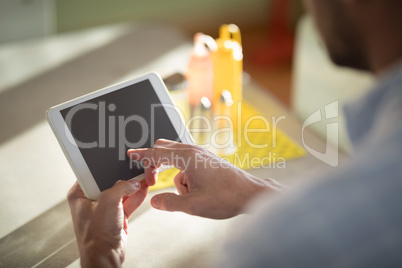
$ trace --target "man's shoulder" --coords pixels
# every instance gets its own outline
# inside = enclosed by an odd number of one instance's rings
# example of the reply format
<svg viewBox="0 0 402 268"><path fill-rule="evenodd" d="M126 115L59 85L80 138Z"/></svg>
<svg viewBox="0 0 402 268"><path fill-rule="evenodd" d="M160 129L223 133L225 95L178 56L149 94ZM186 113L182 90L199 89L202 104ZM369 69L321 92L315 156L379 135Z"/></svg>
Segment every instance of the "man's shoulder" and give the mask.
<svg viewBox="0 0 402 268"><path fill-rule="evenodd" d="M236 262L240 264L246 260L250 263L254 263L256 268L260 264L276 266L305 267L353 265L364 265L379 261L378 256L388 256L396 248L402 251L402 211L400 207L402 196L399 191L402 187L402 168L398 161L375 161L376 156L370 157L357 157L347 166L329 174L323 175L313 183L299 190L289 193L274 201L269 200L269 195L256 200L250 221L238 228L233 239L237 242L227 244L227 254L236 255ZM402 257L390 256L397 259L402 262ZM394 155L388 159L393 160Z"/></svg>

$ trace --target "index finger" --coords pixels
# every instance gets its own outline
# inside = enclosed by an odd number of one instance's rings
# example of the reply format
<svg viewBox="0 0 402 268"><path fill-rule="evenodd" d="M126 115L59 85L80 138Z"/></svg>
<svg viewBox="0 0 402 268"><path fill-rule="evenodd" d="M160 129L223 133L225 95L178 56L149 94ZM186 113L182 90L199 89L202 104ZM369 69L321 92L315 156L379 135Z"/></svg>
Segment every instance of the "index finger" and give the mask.
<svg viewBox="0 0 402 268"><path fill-rule="evenodd" d="M78 182L76 181L72 187L69 190L67 194L67 199L69 203L71 203L80 198L86 198L85 195Z"/></svg>
<svg viewBox="0 0 402 268"><path fill-rule="evenodd" d="M68 192L67 196L67 200L73 217L74 218L76 213L84 209L89 207L92 202L92 200L86 198L86 197L82 189L77 181L73 185Z"/></svg>
<svg viewBox="0 0 402 268"><path fill-rule="evenodd" d="M161 165L172 165L181 170L185 169L185 165L191 157L193 148L177 148L171 147L167 148L161 147L155 147L151 148L143 149L145 148L138 149L134 149L128 150L127 154L132 160L141 161L147 161L155 167L159 167Z"/></svg>
<svg viewBox="0 0 402 268"><path fill-rule="evenodd" d="M154 147L177 148L189 148L193 147L193 145L181 143L181 142L174 141L161 138L156 140L153 147L156 148Z"/></svg>

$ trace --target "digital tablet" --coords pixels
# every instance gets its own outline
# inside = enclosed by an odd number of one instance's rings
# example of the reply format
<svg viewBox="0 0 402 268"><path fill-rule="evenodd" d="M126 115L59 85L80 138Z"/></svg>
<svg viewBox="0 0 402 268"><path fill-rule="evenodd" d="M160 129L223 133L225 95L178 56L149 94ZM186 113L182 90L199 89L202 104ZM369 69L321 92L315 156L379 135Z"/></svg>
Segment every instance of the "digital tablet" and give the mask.
<svg viewBox="0 0 402 268"><path fill-rule="evenodd" d="M159 75L155 73L151 73L144 76L108 87L53 107L46 112L46 117L70 164L85 195L90 199L96 200L101 192L113 186L117 180L127 180L132 178L143 179L144 175L144 170L142 166L127 157L127 150L133 148L152 148L156 139L163 138L193 145L193 141L186 127L179 110L175 107L165 86Z"/></svg>

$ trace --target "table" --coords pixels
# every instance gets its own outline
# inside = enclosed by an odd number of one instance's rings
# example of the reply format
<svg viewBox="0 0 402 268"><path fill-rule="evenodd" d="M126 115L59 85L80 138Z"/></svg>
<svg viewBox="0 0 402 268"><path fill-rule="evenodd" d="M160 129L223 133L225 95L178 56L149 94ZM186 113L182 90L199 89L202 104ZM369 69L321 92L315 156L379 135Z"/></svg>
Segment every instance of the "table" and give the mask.
<svg viewBox="0 0 402 268"><path fill-rule="evenodd" d="M111 26L0 47L0 193L1 208L0 235L0 267L7 267L79 267L79 258L67 202L65 197L75 178L50 128L45 121L44 114L48 107L136 75L155 70L164 76L177 71L181 72L185 70L192 41L178 30L165 25L135 25L125 24ZM149 206L149 199L136 211L131 220L128 249L125 266L148 267L204 267L216 252L233 222L241 220L241 216L233 219L217 221L190 216L182 213L172 213L154 210ZM267 117L283 115L287 117L278 126L301 145L301 124L294 115L245 74L244 85L244 98ZM286 184L295 185L309 176L300 175L307 170L330 168L309 154L305 157L287 162L286 169L256 169L249 172L259 177L273 177ZM305 140L312 147L322 151L326 144L306 129Z"/></svg>

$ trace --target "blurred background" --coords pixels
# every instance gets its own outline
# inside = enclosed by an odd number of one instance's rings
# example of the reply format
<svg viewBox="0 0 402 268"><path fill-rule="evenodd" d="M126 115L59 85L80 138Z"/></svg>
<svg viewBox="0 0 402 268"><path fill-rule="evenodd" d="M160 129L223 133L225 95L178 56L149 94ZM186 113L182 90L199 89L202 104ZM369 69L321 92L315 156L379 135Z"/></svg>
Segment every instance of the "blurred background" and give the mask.
<svg viewBox="0 0 402 268"><path fill-rule="evenodd" d="M218 1L212 0L195 1L175 0L168 1L162 0L135 1L122 0L117 2L104 0L89 0L85 1L73 0L66 1L58 0L0 0L0 49L5 47L9 48L11 44L21 44L25 41L42 39L57 35L64 35L89 29L125 23L139 24L168 25L176 28L190 38L197 32L203 32L217 39L219 26L225 23L233 23L239 26L242 34L244 61L244 69L253 78L276 96L282 103L296 111L300 118L305 119L315 108L324 103L319 100L327 101L339 98L342 102L359 94L372 83L372 78L367 74L342 70L332 65L327 57L311 20L302 23L305 13L301 0L222 0ZM0 66L0 84L9 79L3 71L8 68ZM316 77L316 81L303 71L307 69L312 75L327 70L331 72ZM311 97L316 98L317 105L310 105ZM343 83L328 87L327 75L331 83ZM355 90L345 90L343 86L350 88L351 84ZM307 77L312 83L305 83ZM310 58L314 59L308 63Z"/></svg>
<svg viewBox="0 0 402 268"><path fill-rule="evenodd" d="M273 91L286 105L290 105L291 73L292 40L297 21L303 13L301 1L291 0L274 1L270 0L224 0L218 1L212 0L194 1L176 0L124 1L90 0L86 1L72 0L68 1L54 0L0 0L0 45L36 38L45 38L52 35L62 34L90 28L125 22L163 24L169 24L176 27L186 34L191 38L195 32L202 32L218 38L219 25L226 23L236 23L242 31L244 54L244 69L263 85ZM287 47L280 57L276 59L268 59L266 47L270 37L270 33L273 33L272 39L281 39L279 43L273 45L271 49L276 50L285 42ZM277 35L285 28L285 37Z"/></svg>

